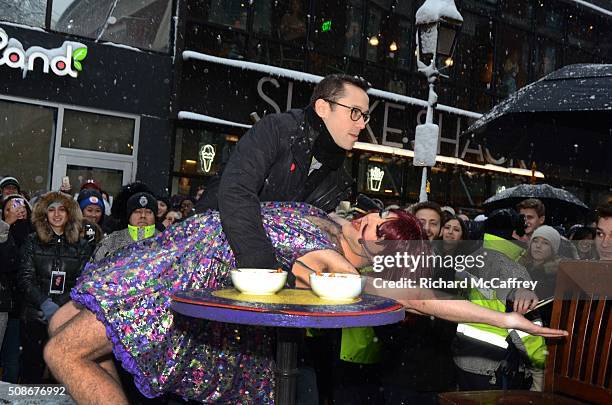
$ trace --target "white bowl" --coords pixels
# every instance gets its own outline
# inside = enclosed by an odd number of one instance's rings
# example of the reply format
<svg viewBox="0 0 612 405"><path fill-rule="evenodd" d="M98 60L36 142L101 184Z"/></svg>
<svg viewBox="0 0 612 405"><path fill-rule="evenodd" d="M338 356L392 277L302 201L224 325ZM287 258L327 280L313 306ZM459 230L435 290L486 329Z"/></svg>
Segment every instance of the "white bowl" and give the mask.
<svg viewBox="0 0 612 405"><path fill-rule="evenodd" d="M241 268L240 270L231 270L231 279L234 286L237 290L244 294L257 295L271 295L281 290L285 285L287 277L287 271L279 272L272 269L246 268Z"/></svg>
<svg viewBox="0 0 612 405"><path fill-rule="evenodd" d="M310 273L310 284L311 288L316 295L323 299L330 300L351 300L357 298L361 293L365 285L365 278L355 274L331 273L324 273L320 274Z"/></svg>

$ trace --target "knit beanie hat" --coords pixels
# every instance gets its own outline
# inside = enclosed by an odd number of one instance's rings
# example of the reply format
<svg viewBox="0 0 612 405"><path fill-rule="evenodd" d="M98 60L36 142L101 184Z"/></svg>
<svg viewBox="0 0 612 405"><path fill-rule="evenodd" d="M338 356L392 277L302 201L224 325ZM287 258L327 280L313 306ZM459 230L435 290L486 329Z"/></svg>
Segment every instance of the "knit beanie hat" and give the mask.
<svg viewBox="0 0 612 405"><path fill-rule="evenodd" d="M87 206L92 205L96 205L100 207L102 211L103 215L104 215L105 208L102 195L94 189L85 189L80 192L78 196L77 201L79 204L81 210L84 210Z"/></svg>
<svg viewBox="0 0 612 405"><path fill-rule="evenodd" d="M533 233L530 242L530 246L535 237L540 237L547 240L551 245L554 253L557 254L559 250L561 238L560 234L552 227L547 225L542 225L536 229Z"/></svg>
<svg viewBox="0 0 612 405"><path fill-rule="evenodd" d="M19 192L20 190L20 185L18 181L15 177L8 176L3 178L0 181L0 189L2 189L7 186L12 185L16 187Z"/></svg>
<svg viewBox="0 0 612 405"><path fill-rule="evenodd" d="M157 201L153 195L149 193L145 192L141 192L133 195L128 199L127 204L127 218L129 218L133 212L137 209L143 208L147 208L151 210L156 216L158 211Z"/></svg>

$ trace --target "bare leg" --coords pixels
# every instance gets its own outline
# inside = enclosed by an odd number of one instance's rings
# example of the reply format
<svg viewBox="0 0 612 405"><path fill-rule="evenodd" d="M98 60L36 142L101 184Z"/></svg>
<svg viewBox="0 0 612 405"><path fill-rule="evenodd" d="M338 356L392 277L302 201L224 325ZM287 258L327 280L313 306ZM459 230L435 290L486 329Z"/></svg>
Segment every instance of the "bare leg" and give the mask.
<svg viewBox="0 0 612 405"><path fill-rule="evenodd" d="M70 301L58 309L51 319L49 323L48 329L49 337L52 337L56 335L66 323L72 319L79 313L82 308L77 307L77 305L72 301Z"/></svg>
<svg viewBox="0 0 612 405"><path fill-rule="evenodd" d="M65 384L69 392L77 403L90 404L129 404L118 382L95 361L112 353L112 346L106 335L104 325L98 321L93 313L84 308L54 336L49 341L44 350L44 358L53 374L61 383Z"/></svg>
<svg viewBox="0 0 612 405"><path fill-rule="evenodd" d="M52 337L61 332L68 323L72 319L81 312L84 308L73 302L75 301L70 301L62 306L53 316L50 321L48 328L49 336ZM112 353L110 356L106 356L102 359L98 360L98 364L120 384L120 379L112 358Z"/></svg>

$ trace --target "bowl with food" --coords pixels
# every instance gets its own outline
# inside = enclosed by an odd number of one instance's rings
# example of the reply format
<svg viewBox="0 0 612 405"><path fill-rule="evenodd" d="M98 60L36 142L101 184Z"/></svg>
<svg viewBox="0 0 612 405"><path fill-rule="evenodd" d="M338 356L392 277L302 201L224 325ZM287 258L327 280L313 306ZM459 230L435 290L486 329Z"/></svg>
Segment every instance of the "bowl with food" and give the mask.
<svg viewBox="0 0 612 405"><path fill-rule="evenodd" d="M235 288L243 294L256 295L272 295L284 288L287 278L287 272L281 269L243 268L231 270L230 274L232 282Z"/></svg>
<svg viewBox="0 0 612 405"><path fill-rule="evenodd" d="M322 299L337 301L348 301L353 300L359 296L364 288L366 279L358 274L336 273L310 273L310 285L313 292Z"/></svg>

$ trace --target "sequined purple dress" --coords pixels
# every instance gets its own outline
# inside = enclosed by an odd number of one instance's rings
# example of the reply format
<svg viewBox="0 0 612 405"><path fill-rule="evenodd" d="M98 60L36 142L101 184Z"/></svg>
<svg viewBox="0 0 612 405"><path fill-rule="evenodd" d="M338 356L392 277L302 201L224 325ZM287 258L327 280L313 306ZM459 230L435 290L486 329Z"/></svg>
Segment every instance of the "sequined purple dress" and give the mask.
<svg viewBox="0 0 612 405"><path fill-rule="evenodd" d="M171 295L173 291L206 288L222 288L231 286L228 269L211 258L216 257L231 263L235 261L221 228L218 212L211 212L191 218L155 237L129 246L95 264L88 264L71 295L73 300L87 307L104 323L116 357L121 361L124 368L134 375L136 385L145 396L154 397L169 392L194 400L227 404L272 403L274 378L272 367L273 338L265 328L227 324L189 318L173 313L169 308ZM308 215L322 217L326 215L310 205L291 203L266 203L261 205L264 226L276 250L277 257L286 269L290 268L295 259L312 250L335 248L325 234L304 217Z"/></svg>

